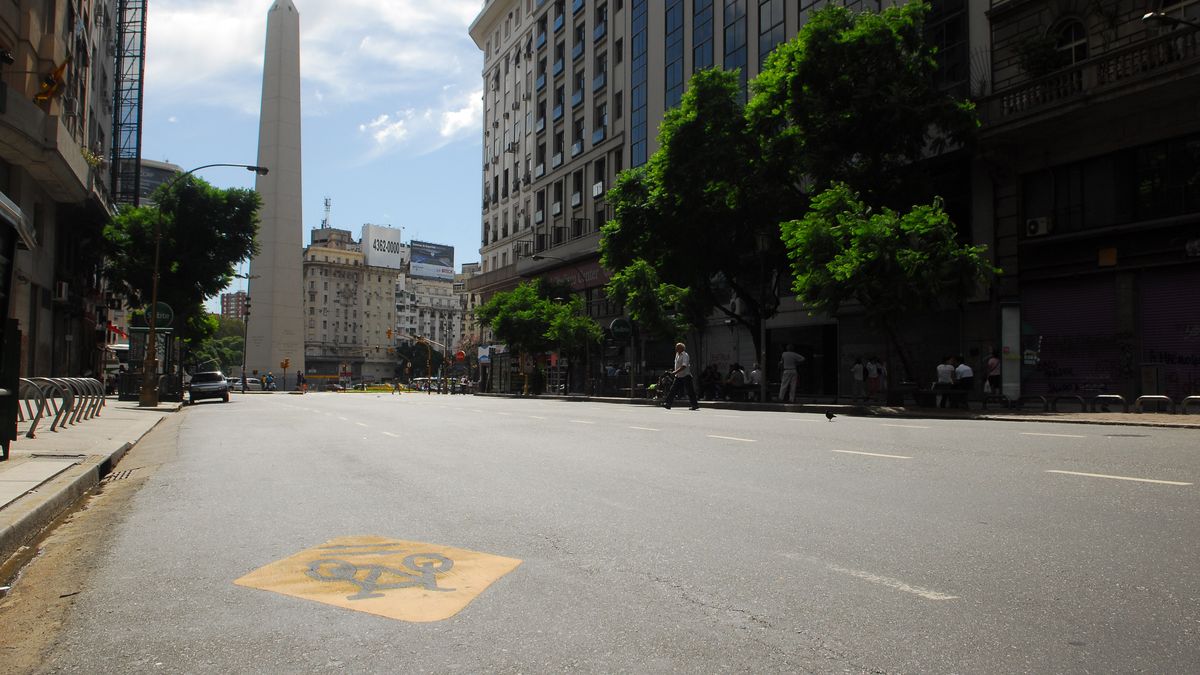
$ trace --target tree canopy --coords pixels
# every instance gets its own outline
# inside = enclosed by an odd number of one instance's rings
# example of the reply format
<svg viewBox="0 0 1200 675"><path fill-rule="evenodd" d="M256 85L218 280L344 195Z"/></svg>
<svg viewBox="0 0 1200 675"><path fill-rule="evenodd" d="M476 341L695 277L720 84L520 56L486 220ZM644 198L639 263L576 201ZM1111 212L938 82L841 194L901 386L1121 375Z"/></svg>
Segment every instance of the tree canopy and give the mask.
<svg viewBox="0 0 1200 675"><path fill-rule="evenodd" d="M943 209L940 198L901 214L885 207L875 211L845 184L837 184L813 198L811 210L802 218L780 225L793 270L793 290L806 306L835 316L845 303L858 302L869 320L882 329L896 348L907 372L912 374L907 352L894 331L899 321L907 315L955 306L974 293L987 278L998 271L984 257L984 248L958 243L957 230Z"/></svg>
<svg viewBox="0 0 1200 675"><path fill-rule="evenodd" d="M523 283L509 291L499 292L476 310L476 316L481 324L489 326L495 338L503 342L512 350L521 354L531 354L549 351L560 347L568 351L581 351L600 340L603 333L594 320L584 314L582 299L563 288L536 279Z"/></svg>
<svg viewBox="0 0 1200 675"><path fill-rule="evenodd" d="M186 339L204 338L218 327L207 320L203 305L206 299L225 289L233 277L236 264L257 252L258 210L262 201L254 190L235 188L217 189L194 175L159 187L155 195L158 207L138 207L123 211L114 216L103 231L107 245L105 273L112 285L133 306L144 306L150 303L155 253L155 227L161 228L161 248L159 266L158 299L171 305L175 312L177 324Z"/></svg>

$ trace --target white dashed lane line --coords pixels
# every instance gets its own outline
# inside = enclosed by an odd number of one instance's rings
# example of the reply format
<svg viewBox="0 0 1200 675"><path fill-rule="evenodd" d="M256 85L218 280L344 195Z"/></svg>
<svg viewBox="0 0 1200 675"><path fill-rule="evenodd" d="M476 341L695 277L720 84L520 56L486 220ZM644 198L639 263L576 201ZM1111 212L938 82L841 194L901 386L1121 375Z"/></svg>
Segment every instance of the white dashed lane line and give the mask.
<svg viewBox="0 0 1200 675"><path fill-rule="evenodd" d="M628 427L631 429L649 431L656 431L654 432L660 431L660 429L654 428L635 426Z"/></svg>
<svg viewBox="0 0 1200 675"><path fill-rule="evenodd" d="M876 457L908 460L913 458L909 456L904 456L857 451L839 450L833 450L830 452L846 454L862 455Z"/></svg>
<svg viewBox="0 0 1200 675"><path fill-rule="evenodd" d="M369 425L360 422L356 422L357 425L361 427L368 427Z"/></svg>
<svg viewBox="0 0 1200 675"><path fill-rule="evenodd" d="M580 424L595 424L597 423L593 421L583 420L569 420L570 422Z"/></svg>
<svg viewBox="0 0 1200 675"><path fill-rule="evenodd" d="M911 425L895 424L883 424L880 426L898 428L923 429L929 429L932 427L926 426Z"/></svg>
<svg viewBox="0 0 1200 675"><path fill-rule="evenodd" d="M1063 438L1076 438L1083 439L1088 437L1084 435L1063 434L1028 432L1020 432L1020 435Z"/></svg>
<svg viewBox="0 0 1200 675"><path fill-rule="evenodd" d="M541 420L545 420L546 418L542 416L529 416L531 420L532 419Z"/></svg>
<svg viewBox="0 0 1200 675"><path fill-rule="evenodd" d="M385 431L384 430L383 434L394 438L399 438L400 436L394 433Z"/></svg>
<svg viewBox="0 0 1200 675"><path fill-rule="evenodd" d="M753 439L749 439L717 435L706 435L710 438L740 442L751 443L758 442Z"/></svg>
<svg viewBox="0 0 1200 675"><path fill-rule="evenodd" d="M1194 483L1130 477L1100 474L1079 472L1060 470L1047 470L1046 473L1068 475L1116 480L1140 482L1155 484L1178 486L1190 486Z"/></svg>

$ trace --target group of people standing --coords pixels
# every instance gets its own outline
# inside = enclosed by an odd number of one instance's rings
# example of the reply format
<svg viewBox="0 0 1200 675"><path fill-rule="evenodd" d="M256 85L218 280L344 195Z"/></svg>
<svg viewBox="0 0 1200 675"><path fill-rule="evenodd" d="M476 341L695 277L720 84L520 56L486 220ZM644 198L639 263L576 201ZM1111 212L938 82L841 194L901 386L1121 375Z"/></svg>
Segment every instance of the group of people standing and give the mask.
<svg viewBox="0 0 1200 675"><path fill-rule="evenodd" d="M852 385L851 398L859 400L875 400L884 388L886 380L886 368L881 360L876 356L867 357L865 364L862 358L857 358L850 369Z"/></svg>

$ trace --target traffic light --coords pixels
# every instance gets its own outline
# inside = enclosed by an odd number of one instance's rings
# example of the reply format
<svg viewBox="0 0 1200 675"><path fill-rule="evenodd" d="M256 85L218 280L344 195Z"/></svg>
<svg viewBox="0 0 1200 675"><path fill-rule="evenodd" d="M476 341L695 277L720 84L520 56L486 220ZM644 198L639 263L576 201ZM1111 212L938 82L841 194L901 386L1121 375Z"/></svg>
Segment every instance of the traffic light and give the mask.
<svg viewBox="0 0 1200 675"><path fill-rule="evenodd" d="M393 339L393 330L391 329L387 329L386 333L388 341Z"/></svg>
<svg viewBox="0 0 1200 675"><path fill-rule="evenodd" d="M247 295L245 298L243 313L244 317L249 316L251 307L251 298Z"/></svg>
<svg viewBox="0 0 1200 675"><path fill-rule="evenodd" d="M285 370L286 372L290 365L290 360L289 358L285 358L280 364L281 369Z"/></svg>

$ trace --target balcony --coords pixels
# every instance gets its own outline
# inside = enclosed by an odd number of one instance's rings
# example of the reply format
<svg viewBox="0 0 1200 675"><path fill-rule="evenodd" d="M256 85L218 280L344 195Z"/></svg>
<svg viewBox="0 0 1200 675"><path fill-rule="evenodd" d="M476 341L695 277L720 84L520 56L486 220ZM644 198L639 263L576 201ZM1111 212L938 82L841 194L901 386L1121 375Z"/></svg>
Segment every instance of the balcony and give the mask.
<svg viewBox="0 0 1200 675"><path fill-rule="evenodd" d="M1087 105L1089 111L1095 111L1097 106L1125 97L1131 110L1145 106L1145 93L1155 87L1183 86L1173 80L1185 75L1196 76L1196 66L1200 64L1200 31L1176 31L1098 55L1052 74L1005 88L981 100L978 106L985 135L1004 127L1021 126L1061 114Z"/></svg>
<svg viewBox="0 0 1200 675"><path fill-rule="evenodd" d="M538 117L535 123L535 133L539 133L543 131L546 125L546 121L545 117Z"/></svg>
<svg viewBox="0 0 1200 675"><path fill-rule="evenodd" d="M517 277L517 265L513 263L495 270L479 274L469 278L466 283L468 291L475 292L488 289L492 287L504 284Z"/></svg>
<svg viewBox="0 0 1200 675"><path fill-rule="evenodd" d="M535 90L540 92L545 88L546 82L546 77L545 73L540 73L535 80Z"/></svg>
<svg viewBox="0 0 1200 675"><path fill-rule="evenodd" d="M574 157L582 153L584 148L583 141L575 141L571 147L571 156Z"/></svg>
<svg viewBox="0 0 1200 675"><path fill-rule="evenodd" d="M580 89L574 91L571 98L572 108L577 107L583 103L584 99L584 92Z"/></svg>
<svg viewBox="0 0 1200 675"><path fill-rule="evenodd" d="M545 175L545 167L544 163L540 163L535 166L534 177L536 178L540 178Z"/></svg>
<svg viewBox="0 0 1200 675"><path fill-rule="evenodd" d="M606 71L602 71L594 77L592 85L594 93L607 85L607 75Z"/></svg>
<svg viewBox="0 0 1200 675"><path fill-rule="evenodd" d="M606 36L607 28L607 22L598 24L593 31L593 37L594 41L598 41Z"/></svg>
<svg viewBox="0 0 1200 675"><path fill-rule="evenodd" d="M578 207L582 204L582 193L577 191L571 194L570 203L573 208Z"/></svg>
<svg viewBox="0 0 1200 675"><path fill-rule="evenodd" d="M556 33L564 27L565 23L565 15L560 14L555 16L553 22L553 31Z"/></svg>
<svg viewBox="0 0 1200 675"><path fill-rule="evenodd" d="M552 158L551 164L551 168L556 168L562 165L563 161L563 154L560 152L554 154Z"/></svg>
<svg viewBox="0 0 1200 675"><path fill-rule="evenodd" d="M606 127L599 127L593 132L592 137L592 144L595 145L605 140L606 138Z"/></svg>
<svg viewBox="0 0 1200 675"><path fill-rule="evenodd" d="M546 45L547 40L547 36L544 32L538 34L535 40L535 48L540 49Z"/></svg>
<svg viewBox="0 0 1200 675"><path fill-rule="evenodd" d="M585 0L573 0L572 7L572 14L576 14L580 11L585 7Z"/></svg>
<svg viewBox="0 0 1200 675"><path fill-rule="evenodd" d="M539 210L535 211L534 218L534 223L539 224L543 223L545 219L544 212L545 211Z"/></svg>
<svg viewBox="0 0 1200 675"><path fill-rule="evenodd" d="M552 67L552 75L556 77L561 74L564 70L565 64L564 60L560 58L554 61Z"/></svg>
<svg viewBox="0 0 1200 675"><path fill-rule="evenodd" d="M552 120L557 122L558 120L562 119L564 110L563 109L562 103L555 105L553 109Z"/></svg>
<svg viewBox="0 0 1200 675"><path fill-rule="evenodd" d="M576 42L572 49L572 60L574 61L579 59L585 52L585 46L583 42Z"/></svg>
<svg viewBox="0 0 1200 675"><path fill-rule="evenodd" d="M551 209L551 214L554 216L560 215L562 212L562 202L553 202Z"/></svg>

